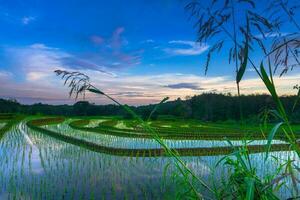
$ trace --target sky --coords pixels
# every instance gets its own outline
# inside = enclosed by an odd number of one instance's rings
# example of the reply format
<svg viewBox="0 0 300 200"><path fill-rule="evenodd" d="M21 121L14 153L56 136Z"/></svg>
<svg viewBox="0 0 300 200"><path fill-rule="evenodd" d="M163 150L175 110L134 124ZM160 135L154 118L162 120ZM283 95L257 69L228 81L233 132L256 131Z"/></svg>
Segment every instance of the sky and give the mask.
<svg viewBox="0 0 300 200"><path fill-rule="evenodd" d="M172 99L183 98L207 92L228 93L236 94L234 66L228 63L228 58L222 53L214 57L206 76L204 67L206 55L212 44L208 42L199 44L195 42L197 37L194 21L190 19L189 14L184 8L187 1L179 0L156 0L152 1L130 0L126 1L118 0L103 1L95 0L50 0L46 1L30 0L0 0L0 23L1 27L0 40L0 98L8 98L15 99L22 103L31 104L40 102L51 104L72 104L76 101L68 96L68 89L63 86L63 81L52 72L57 69L65 69L71 71L79 71L90 76L92 83L121 102L133 105L156 103L167 96ZM241 83L241 90L242 94L266 93L264 86L253 70L247 69L245 77ZM275 79L280 95L287 95L296 93L292 85L297 84L300 77L300 72L294 69L294 73ZM111 102L103 97L87 93L86 100L99 104L107 104ZM287 26L284 32L293 32L293 27ZM254 53L254 58L259 56Z"/></svg>

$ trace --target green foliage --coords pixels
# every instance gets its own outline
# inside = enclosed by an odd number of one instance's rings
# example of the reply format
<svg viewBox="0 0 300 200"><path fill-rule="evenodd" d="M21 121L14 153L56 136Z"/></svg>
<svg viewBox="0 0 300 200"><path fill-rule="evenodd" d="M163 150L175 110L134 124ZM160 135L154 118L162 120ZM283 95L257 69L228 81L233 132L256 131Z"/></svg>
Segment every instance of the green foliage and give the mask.
<svg viewBox="0 0 300 200"><path fill-rule="evenodd" d="M157 104L151 112L147 120L148 122L151 118L152 120L152 116L159 108L159 107L169 99L169 97L165 97L159 104Z"/></svg>
<svg viewBox="0 0 300 200"><path fill-rule="evenodd" d="M247 29L246 38L245 36L246 40L244 50L243 60L241 61L241 65L237 72L236 79L236 83L239 84L242 79L242 77L243 77L246 70L247 65L248 61L249 44L249 36L248 38L249 32L249 21L247 18Z"/></svg>
<svg viewBox="0 0 300 200"><path fill-rule="evenodd" d="M245 180L247 188L246 197L245 199L248 200L253 200L254 198L255 183L255 179L254 178L250 178L246 177Z"/></svg>
<svg viewBox="0 0 300 200"><path fill-rule="evenodd" d="M238 95L240 95L240 91L239 84L244 74L248 60L262 81L270 94L275 104L274 111L270 112L281 120L278 124L276 124L269 134L266 152L266 160L270 151L271 143L280 126L293 150L300 156L300 150L299 146L296 142L296 137L288 114L293 112L298 100L299 92L291 109L286 109L282 99L278 96L273 78L279 66L282 70L279 76L281 76L300 64L298 51L300 46L299 35L300 27L295 17L295 11L299 6L293 1L285 1L277 0L271 1L269 5L265 7L264 5L258 7L256 1L230 1L226 0L222 1L209 1L208 6L200 1L194 1L188 4L186 8L191 12L191 16L197 19L196 27L198 28L198 42L205 42L209 41L214 43L209 50L205 70L206 73L211 55L215 50L217 45L219 52L223 45L219 46L227 39L232 46L229 51L229 64L232 58L237 66L241 62L241 67L237 70L236 81L237 85ZM251 168L250 161L247 151L247 145L244 149L245 152L244 161L239 154L240 150L233 156L237 157L235 161L227 157L227 163L235 170L231 175L229 181L229 189L233 194L237 193L236 197L239 199L253 199L252 190L254 187L257 194L254 198L261 199L276 199L272 194L272 188L268 194L257 186L255 171ZM298 33L287 34L287 36L283 36L280 29L285 23L284 17L288 17L288 21L298 30ZM258 46L255 51L261 50L262 56L259 60L261 66L257 68L256 64L249 55L249 49L254 50L253 46ZM270 46L266 39L265 33L274 34L275 36ZM267 60L268 64L269 76L263 64ZM261 33L263 39L256 38L257 30ZM235 20L238 6L239 21ZM246 191L244 185L246 185L251 188ZM241 42L245 39L245 46ZM245 160L249 163L248 169ZM259 12L262 7L264 12ZM241 180L247 176L247 180ZM258 184L264 184L260 180ZM295 179L291 176L293 183ZM231 26L226 26L231 22ZM291 66L290 63L296 63ZM266 119L263 124L266 125ZM236 180L237 173L239 175ZM246 4L242 6L239 4ZM287 15L284 16L280 13Z"/></svg>
<svg viewBox="0 0 300 200"><path fill-rule="evenodd" d="M277 184L279 180L275 179L270 180L266 177L261 179L257 174L256 169L252 167L251 160L249 156L249 152L248 147L246 144L243 146L238 148L234 146L229 142L230 146L236 150L232 153L226 156L217 163L217 168L221 163L223 167L227 167L230 171L228 179L217 191L218 193L219 199L274 199L272 200L279 199L274 193L272 189L273 185Z"/></svg>
<svg viewBox="0 0 300 200"><path fill-rule="evenodd" d="M268 136L267 141L266 157L265 160L267 160L269 152L270 152L272 140L273 140L276 133L280 127L283 123L284 122L279 122L281 123L276 124L271 131Z"/></svg>
<svg viewBox="0 0 300 200"><path fill-rule="evenodd" d="M7 114L0 114L0 123L1 121L1 120L5 122L6 122L5 126L0 129L0 140L4 135L5 133L11 129L14 125L18 123L23 119L24 119L24 116L22 115L17 115L11 114L5 113Z"/></svg>
<svg viewBox="0 0 300 200"><path fill-rule="evenodd" d="M162 104L151 114L151 120L168 118L169 120L184 119L197 119L203 121L211 121L215 122L220 121L229 121L227 120L239 121L239 101L237 96L222 94L207 93L207 94L196 95L186 100L181 100L169 101ZM68 116L122 116L127 119L132 119L131 115L123 110L119 105L97 105L89 103L86 101L79 101L72 106L68 105L58 105L58 106L42 104L27 105L13 104L8 105L4 103L5 107L0 104L0 113L4 113L6 111L12 111L16 110L20 113L32 115L35 115L39 113L43 115ZM240 102L243 108L243 112L244 122L256 124L260 122L260 119L258 115L266 109L273 110L276 108L276 104L269 95L241 95ZM296 96L285 96L279 98L285 108L291 122L292 123L300 123L300 107L293 108ZM158 104L150 105L134 107L129 107L131 109L145 120L147 120L153 110ZM270 118L271 122L277 122L277 119Z"/></svg>

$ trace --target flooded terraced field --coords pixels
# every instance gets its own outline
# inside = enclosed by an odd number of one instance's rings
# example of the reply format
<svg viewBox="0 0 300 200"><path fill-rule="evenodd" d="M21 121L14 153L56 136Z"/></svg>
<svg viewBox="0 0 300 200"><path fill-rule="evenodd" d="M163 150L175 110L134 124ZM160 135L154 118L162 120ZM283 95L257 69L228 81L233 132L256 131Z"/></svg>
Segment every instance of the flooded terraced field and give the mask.
<svg viewBox="0 0 300 200"><path fill-rule="evenodd" d="M122 137L74 129L69 126L71 119L57 124L42 125L41 128L49 132L38 131L28 127L26 119L15 125L4 135L0 142L0 199L172 199L176 198L176 193L180 191L180 183L174 179L174 174L178 174L172 158L158 154L144 153L146 149L154 150L162 147L152 138L142 138ZM222 153L215 155L209 155L210 148L229 147L229 143L223 140L194 139L192 140L166 139L165 143L172 148L191 150L192 154L180 157L194 173L211 185L221 183L221 179L226 179L228 169L222 166L216 167L216 163L223 157ZM250 158L259 175L264 176L275 171L280 164L289 156L297 161L294 162L299 166L300 162L296 155L284 148L270 153L270 157L274 156L278 159L269 159L264 163L265 154L257 152L250 154ZM94 144L111 150L104 153L78 145L74 142L51 135L52 132ZM231 141L234 146L242 145L247 141L251 145L266 145L266 139L246 141L236 139ZM290 197L289 186L291 182L287 179L287 186L282 188L277 192L280 198ZM207 155L193 155L192 153L203 149L207 150ZM119 155L114 154L115 149L132 153ZM274 140L273 145L284 145L286 141ZM96 127L100 121L90 123L87 127ZM203 189L204 194L210 195L207 190Z"/></svg>

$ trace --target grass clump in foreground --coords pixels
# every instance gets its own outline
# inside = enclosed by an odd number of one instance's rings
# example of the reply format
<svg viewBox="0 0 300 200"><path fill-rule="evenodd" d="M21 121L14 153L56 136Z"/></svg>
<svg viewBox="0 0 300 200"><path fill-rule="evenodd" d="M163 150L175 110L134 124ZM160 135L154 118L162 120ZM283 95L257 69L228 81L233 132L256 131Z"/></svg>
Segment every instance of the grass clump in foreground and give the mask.
<svg viewBox="0 0 300 200"><path fill-rule="evenodd" d="M274 0L263 3L251 0L249 1L208 1L208 7L200 1L193 1L184 8L191 13L191 17L196 19L197 23L194 25L198 28L197 42L201 43L212 42L212 46L208 51L205 67L207 73L212 54L219 52L224 49L225 43L230 46L229 51L227 45L225 50L228 54L229 62L235 64L237 94L241 98L241 91L240 84L248 67L251 66L270 94L277 109L266 109L264 124L267 124L267 120L269 116L275 117L278 122L267 135L268 144L265 153L265 161L269 159L269 152L272 141L280 129L283 132L293 151L300 157L300 151L295 132L289 120L287 113L292 113L293 111L287 112L281 99L279 98L273 76L277 75L277 70L282 69L278 76L285 74L296 66L300 66L299 57L298 53L300 45L299 37L300 33L300 27L295 19L297 12L298 5L293 1ZM234 155L235 159L227 162L233 169L232 173L224 190L231 192L231 197L246 199L278 199L275 195L265 194L266 189L273 188L269 191L276 193L277 189L276 185L282 186L278 182L285 182L281 177L289 177L293 183L290 189L292 198L299 198L299 181L296 177L297 169L289 155L284 166L279 166L278 170L282 175L271 181L264 176L261 181L257 181L256 170L251 167L251 162L247 150L247 145L242 149L237 149ZM282 34L281 29L285 25L290 25L298 31L285 35ZM256 56L255 60L250 56L254 52L263 55L259 58ZM269 182L265 190L261 190L262 186L263 180ZM243 122L243 108L240 102L240 118ZM296 105L300 96L299 87L295 86L298 91L298 97L295 102L293 109ZM264 33L275 34L273 38L267 38ZM263 37L257 37L257 32L261 33ZM239 179L242 171L244 177ZM291 67L290 63L295 63Z"/></svg>

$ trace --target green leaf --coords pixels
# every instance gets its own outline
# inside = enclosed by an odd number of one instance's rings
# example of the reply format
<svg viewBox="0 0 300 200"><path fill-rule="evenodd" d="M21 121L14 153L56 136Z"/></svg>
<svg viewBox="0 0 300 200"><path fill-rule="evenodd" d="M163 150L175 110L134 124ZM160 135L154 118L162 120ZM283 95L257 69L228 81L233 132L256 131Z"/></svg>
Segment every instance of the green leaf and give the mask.
<svg viewBox="0 0 300 200"><path fill-rule="evenodd" d="M278 97L274 86L271 82L266 72L262 62L261 63L260 68L262 79L265 85L275 101L279 100L278 99Z"/></svg>
<svg viewBox="0 0 300 200"><path fill-rule="evenodd" d="M281 116L280 118L284 119L284 121L288 122L288 118L284 107L282 103L277 94L276 89L274 85L270 80L264 68L263 63L261 63L260 68L261 73L261 77L264 83L271 95L276 104L277 109L280 116Z"/></svg>
<svg viewBox="0 0 300 200"><path fill-rule="evenodd" d="M247 65L248 60L249 46L249 35L248 37L249 31L249 23L247 18L247 32L245 38L246 36L246 40L244 50L244 54L243 58L244 58L239 69L238 70L236 78L236 83L239 83L241 80L245 72Z"/></svg>
<svg viewBox="0 0 300 200"><path fill-rule="evenodd" d="M88 89L87 90L93 93L95 93L103 95L105 94L101 91L97 89L90 88Z"/></svg>
<svg viewBox="0 0 300 200"><path fill-rule="evenodd" d="M269 152L271 148L271 143L276 133L280 127L284 122L279 122L281 123L276 124L272 129L268 136L268 139L266 149L267 147L266 152L266 156L265 160L267 160Z"/></svg>
<svg viewBox="0 0 300 200"><path fill-rule="evenodd" d="M244 199L248 200L252 200L254 199L255 179L253 178L246 177L245 180L247 187L247 189L246 198Z"/></svg>
<svg viewBox="0 0 300 200"><path fill-rule="evenodd" d="M239 69L237 73L236 80L236 81L238 84L241 80L245 72L247 66L248 56L248 41L246 42L245 51L244 59L243 61L240 68Z"/></svg>
<svg viewBox="0 0 300 200"><path fill-rule="evenodd" d="M161 105L162 104L168 100L169 98L170 97L166 97L158 104L157 104L151 112L147 120L148 122L150 120L152 116Z"/></svg>

